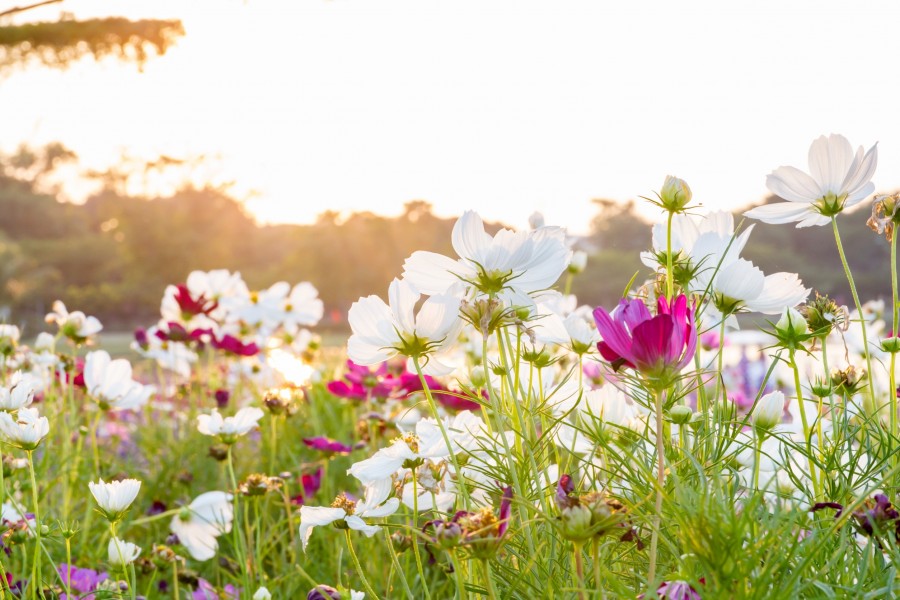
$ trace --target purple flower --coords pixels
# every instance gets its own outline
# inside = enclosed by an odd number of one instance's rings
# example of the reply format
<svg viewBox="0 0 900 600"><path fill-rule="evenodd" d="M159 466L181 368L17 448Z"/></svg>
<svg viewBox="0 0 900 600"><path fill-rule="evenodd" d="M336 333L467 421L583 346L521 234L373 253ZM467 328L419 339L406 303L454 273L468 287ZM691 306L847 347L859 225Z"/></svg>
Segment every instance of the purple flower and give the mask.
<svg viewBox="0 0 900 600"><path fill-rule="evenodd" d="M679 580L664 582L657 588L657 597L662 600L702 600L701 596L688 582Z"/></svg>
<svg viewBox="0 0 900 600"><path fill-rule="evenodd" d="M424 375L425 382L432 393L434 399L445 407L452 410L461 411L465 410L476 411L482 409L480 404L462 397L456 393L452 393L443 386L433 376ZM408 396L412 394L423 390L422 382L417 374L407 372L400 375L400 388L406 391Z"/></svg>
<svg viewBox="0 0 900 600"><path fill-rule="evenodd" d="M341 594L338 590L330 586L322 584L320 584L308 592L307 600L341 600L343 596Z"/></svg>
<svg viewBox="0 0 900 600"><path fill-rule="evenodd" d="M303 441L307 446L315 450L331 454L349 454L353 448L348 445L326 437L320 436L321 437L308 438L304 438Z"/></svg>
<svg viewBox="0 0 900 600"><path fill-rule="evenodd" d="M885 494L876 494L873 498L867 500L857 509L852 514L856 528L865 535L872 536L877 532L887 533L893 530L896 540L900 543L900 513L892 504ZM835 519L839 519L845 509L841 504L834 502L823 502L813 505L811 513L826 508L837 509Z"/></svg>
<svg viewBox="0 0 900 600"><path fill-rule="evenodd" d="M58 571L63 582L69 587L81 594L86 594L95 590L99 584L108 578L107 572L98 572L91 569L84 568L80 568L63 563L58 567ZM84 598L93 598L93 595L91 595ZM67 598L64 594L61 598Z"/></svg>
<svg viewBox="0 0 900 600"><path fill-rule="evenodd" d="M217 590L210 582L202 578L198 579L198 586L191 596L192 600L237 600L240 596L239 590L229 583L221 590Z"/></svg>
<svg viewBox="0 0 900 600"><path fill-rule="evenodd" d="M639 299L628 301L623 299L612 315L600 306L594 310L594 316L602 341L597 344L602 357L610 362L617 372L622 366L634 369L657 386L663 387L669 385L673 377L690 362L694 355L697 343L697 331L695 325L693 311L687 307L687 297L679 294L670 305L663 296L657 300L657 316L652 316L644 303Z"/></svg>

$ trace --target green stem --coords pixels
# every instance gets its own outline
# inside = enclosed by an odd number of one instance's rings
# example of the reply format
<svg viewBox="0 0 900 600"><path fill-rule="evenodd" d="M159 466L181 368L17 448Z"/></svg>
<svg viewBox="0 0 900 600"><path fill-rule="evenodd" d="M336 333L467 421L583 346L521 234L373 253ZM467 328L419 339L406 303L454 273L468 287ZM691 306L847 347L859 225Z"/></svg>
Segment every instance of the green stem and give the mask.
<svg viewBox="0 0 900 600"><path fill-rule="evenodd" d="M592 552L593 566L594 584L597 594L604 598L605 595L602 584L600 560L599 552L600 542L599 536L594 536L592 539Z"/></svg>
<svg viewBox="0 0 900 600"><path fill-rule="evenodd" d="M576 575L578 591L578 596L580 600L585 600L585 595L584 568L583 561L582 544L577 542L574 545L574 558L576 569Z"/></svg>
<svg viewBox="0 0 900 600"><path fill-rule="evenodd" d="M837 247L840 257L851 291L855 307L859 317L862 335L867 372L869 380L867 388L872 410L877 410L874 387L872 383L873 379L873 375L871 361L871 351L868 342L866 324L854 279L845 255L838 228L836 216L832 216L832 220L833 230ZM861 425L864 429L866 427L867 419L863 419Z"/></svg>
<svg viewBox="0 0 900 600"><path fill-rule="evenodd" d="M35 550L32 568L32 579L29 585L32 597L35 598L39 595L43 598L41 571L41 544L42 522L40 517L38 489L34 466L33 454L33 450L28 450L27 453L32 491L32 496L35 525Z"/></svg>
<svg viewBox="0 0 900 600"><path fill-rule="evenodd" d="M655 590L655 585L658 547L661 523L661 514L665 477L665 462L663 432L663 410L662 406L663 392L658 390L654 395L656 445L657 453L657 478L655 508L654 512L649 557L648 589Z"/></svg>
<svg viewBox="0 0 900 600"><path fill-rule="evenodd" d="M382 529L388 549L388 553L392 561L394 570L396 571L408 600L415 600L406 578L406 575L400 564L389 533L387 528Z"/></svg>
<svg viewBox="0 0 900 600"><path fill-rule="evenodd" d="M667 275L666 279L667 289L667 298L670 302L674 296L673 262L672 249L672 225L674 214L671 210L668 215L667 228L667 256L666 263Z"/></svg>
<svg viewBox="0 0 900 600"><path fill-rule="evenodd" d="M800 414L809 469L816 502L821 498L821 490L818 482L818 478L812 456L812 449L810 443L810 430L806 413L805 402L803 398L802 387L799 370L795 358L795 351L791 350L789 356L790 363L793 371L797 402Z"/></svg>
<svg viewBox="0 0 900 600"><path fill-rule="evenodd" d="M752 484L753 490L759 491L759 478L760 474L761 452L764 439L762 434L758 432L756 434L754 458L753 480Z"/></svg>
<svg viewBox="0 0 900 600"><path fill-rule="evenodd" d="M493 584L492 578L492 574L489 561L486 559L481 559L482 564L484 572L486 586L489 600L494 600L497 598L497 594Z"/></svg>
<svg viewBox="0 0 900 600"><path fill-rule="evenodd" d="M454 573L459 600L467 600L468 597L460 561L458 559L458 554L452 549L448 551Z"/></svg>
<svg viewBox="0 0 900 600"><path fill-rule="evenodd" d="M233 463L233 445L228 445L226 465L232 490L233 506L234 511L232 529L232 537L236 555L240 564L241 574L245 589L250 589L250 583L246 555L244 550L243 537L241 534L241 525L242 521L239 512L240 508L238 486Z"/></svg>
<svg viewBox="0 0 900 600"><path fill-rule="evenodd" d="M368 595L375 600L379 600L379 597L375 592L368 580L358 558L353 546L349 528L345 532L346 539L349 551L355 567L359 576Z"/></svg>
<svg viewBox="0 0 900 600"><path fill-rule="evenodd" d="M464 480L455 450L445 426L444 421L438 412L437 406L424 375L419 361L419 357L412 357L414 366L418 376L431 412L438 425L445 443L448 449L456 477L457 486L461 493L466 511L470 508L470 500L467 487Z"/></svg>
<svg viewBox="0 0 900 600"><path fill-rule="evenodd" d="M417 475L414 469L412 473L413 493L413 516L412 535L413 551L420 579L426 598L430 598L430 591L425 576L417 538L415 537L418 533L418 517L419 513L418 508L418 490Z"/></svg>
<svg viewBox="0 0 900 600"><path fill-rule="evenodd" d="M505 455L509 462L509 468L515 491L524 497L525 493L520 482L516 466L515 456L510 450L504 425L503 414L499 395L491 383L489 366L487 358L487 334L483 332L482 356L483 368L485 372L486 385L497 425L497 434L500 439ZM517 503L520 520L526 532L530 553L534 557L536 547L533 535L534 535L523 506Z"/></svg>
<svg viewBox="0 0 900 600"><path fill-rule="evenodd" d="M896 373L896 352L891 351L889 377L889 391L891 447L890 454L892 458L892 466L896 466L899 460L897 454L894 450L897 444L898 430L897 418L898 408ZM897 232L895 228L892 233L890 258L891 262L892 306L892 328L891 337L896 338L900 335L898 331L898 312L900 308L898 301L897 246Z"/></svg>

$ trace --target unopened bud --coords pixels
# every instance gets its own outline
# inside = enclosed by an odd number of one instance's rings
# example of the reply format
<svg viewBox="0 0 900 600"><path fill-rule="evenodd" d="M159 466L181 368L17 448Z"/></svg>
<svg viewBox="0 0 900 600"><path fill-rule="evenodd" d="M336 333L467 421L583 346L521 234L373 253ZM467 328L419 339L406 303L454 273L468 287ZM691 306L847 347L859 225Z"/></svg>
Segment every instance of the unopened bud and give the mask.
<svg viewBox="0 0 900 600"><path fill-rule="evenodd" d="M690 407L682 405L678 405L671 408L668 413L669 418L674 424L683 425L689 423L693 416L693 412Z"/></svg>
<svg viewBox="0 0 900 600"><path fill-rule="evenodd" d="M673 213L682 212L685 207L689 204L692 198L692 193L690 188L685 181L671 175L666 177L664 184L660 192L659 197L663 208L668 211Z"/></svg>

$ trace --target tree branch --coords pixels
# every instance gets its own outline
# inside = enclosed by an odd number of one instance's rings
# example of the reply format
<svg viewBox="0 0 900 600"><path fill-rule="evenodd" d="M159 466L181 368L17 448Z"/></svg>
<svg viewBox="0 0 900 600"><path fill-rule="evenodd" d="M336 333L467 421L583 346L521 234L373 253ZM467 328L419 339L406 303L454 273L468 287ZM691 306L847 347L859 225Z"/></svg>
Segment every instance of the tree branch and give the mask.
<svg viewBox="0 0 900 600"><path fill-rule="evenodd" d="M29 5L16 7L8 9L4 11L0 12L0 17L2 17L14 14L47 5L62 2L62 0L42 0L42 1Z"/></svg>

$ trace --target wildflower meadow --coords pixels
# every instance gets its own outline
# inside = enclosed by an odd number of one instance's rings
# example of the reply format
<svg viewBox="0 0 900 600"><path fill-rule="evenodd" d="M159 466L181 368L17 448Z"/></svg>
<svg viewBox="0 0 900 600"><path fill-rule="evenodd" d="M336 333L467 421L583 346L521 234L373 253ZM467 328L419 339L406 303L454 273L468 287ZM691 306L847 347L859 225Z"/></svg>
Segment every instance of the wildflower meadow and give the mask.
<svg viewBox="0 0 900 600"><path fill-rule="evenodd" d="M158 321L136 331L129 358L111 356L100 320L56 301L40 333L0 324L0 505L0 598L253 599L587 599L890 598L900 595L900 511L894 506L900 486L897 361L898 293L895 228L900 221L900 195L874 195L878 147L855 149L841 134L813 140L807 169L783 165L767 176L768 189L781 199L738 216L704 210L685 181L671 176L648 199L661 218L646 234L645 270L619 283L623 298L617 305L585 306L569 291L588 260L564 229L534 219L530 230L488 232L478 212L465 211L452 229L453 256L418 250L397 266L393 282L354 303L346 316L352 333L341 348L325 347L315 328L326 313L314 281L277 282L265 289L251 290L239 273L223 269L196 272L164 289ZM757 222L832 229L834 244L825 248L851 302L845 305L804 285L802 273L764 273L741 254ZM860 298L841 238L842 221L867 218L877 243L889 245L891 298Z"/></svg>

